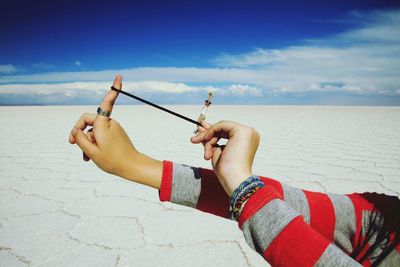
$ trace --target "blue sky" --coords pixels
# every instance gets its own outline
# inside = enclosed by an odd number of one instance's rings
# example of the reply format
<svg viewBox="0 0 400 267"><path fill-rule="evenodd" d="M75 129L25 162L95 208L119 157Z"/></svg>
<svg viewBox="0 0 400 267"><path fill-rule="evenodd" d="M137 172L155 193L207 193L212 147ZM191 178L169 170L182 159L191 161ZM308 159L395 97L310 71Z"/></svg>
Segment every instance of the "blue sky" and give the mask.
<svg viewBox="0 0 400 267"><path fill-rule="evenodd" d="M124 89L160 103L182 104L197 104L212 90L216 96L214 103L229 104L396 105L400 105L400 3L396 1L118 1L20 1L16 0L3 4L0 19L0 104L98 104L116 73L124 75ZM119 103L126 104L133 101L120 96Z"/></svg>

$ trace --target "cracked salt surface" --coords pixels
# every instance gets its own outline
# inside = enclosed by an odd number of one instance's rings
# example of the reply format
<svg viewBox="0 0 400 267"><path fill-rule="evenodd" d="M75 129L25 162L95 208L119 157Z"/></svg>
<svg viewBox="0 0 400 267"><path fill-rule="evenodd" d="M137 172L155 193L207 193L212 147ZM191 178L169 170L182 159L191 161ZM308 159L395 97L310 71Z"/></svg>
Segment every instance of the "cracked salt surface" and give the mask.
<svg viewBox="0 0 400 267"><path fill-rule="evenodd" d="M102 172L92 163L84 163L77 147L68 144L67 139L70 129L82 113L95 111L95 107L0 107L0 113L3 119L2 132L8 135L0 141L0 266L228 266L267 266L263 259L248 247L235 223L170 203L159 203L157 191ZM294 186L316 191L340 193L350 193L356 191L374 191L400 196L400 108L362 107L214 106L207 116L211 123L222 119L238 121L254 127L261 133L261 142L254 166L254 173L275 178ZM144 106L117 106L112 116L123 125L140 151L158 159L164 159L196 166L209 167L209 162L202 161L202 147L192 145L188 141L193 131L189 124ZM172 108L191 117L197 117L198 107L178 106ZM140 117L145 111L146 117Z"/></svg>

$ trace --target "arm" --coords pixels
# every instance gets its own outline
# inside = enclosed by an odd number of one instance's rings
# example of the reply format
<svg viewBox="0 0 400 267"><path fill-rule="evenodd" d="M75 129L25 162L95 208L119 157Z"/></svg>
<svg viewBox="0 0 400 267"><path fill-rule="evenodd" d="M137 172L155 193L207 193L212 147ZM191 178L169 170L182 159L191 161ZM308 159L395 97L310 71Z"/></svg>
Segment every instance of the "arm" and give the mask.
<svg viewBox="0 0 400 267"><path fill-rule="evenodd" d="M251 172L251 166L254 155L247 156L242 152L256 149L258 142L252 142L248 145L237 144L238 150L233 149L228 146L223 151L221 147L214 148L217 139L205 139L204 143L206 148L205 159L212 159L215 171L195 168L156 160L138 152L120 125L114 120L93 114L84 114L78 121L73 129L69 138L70 143L79 145L83 152L86 160L92 159L98 167L109 173L156 188L160 188L160 199L195 207L201 210L225 217L228 209L229 197L223 190L231 193L246 175ZM270 203L282 202L280 206L284 214L290 214L292 207L296 208L295 202L282 201L283 197L282 188L278 182L268 179L262 179L265 183L275 189L280 197ZM261 232L257 227L257 220L252 219L257 213L247 219L241 226L245 234L250 232L246 228L255 230L246 236L246 240L256 248L260 246L262 241L254 239L254 233ZM231 162L239 157L228 157L227 151L238 153L246 158L240 161L247 169L243 172L237 169L221 167L218 163L224 162L238 166ZM114 102L118 94L114 91L109 91L101 105L102 109L111 111ZM298 213L296 217L284 229L293 225L307 228L300 231L305 233L308 231L315 234L315 230L298 217L303 213ZM197 183L193 183L195 190L191 189L184 196L187 177L196 176L196 171L201 178ZM279 250L269 249L272 258L267 260L279 262ZM121 87L121 77L117 77L114 82L116 89ZM341 250L329 245L326 249L332 250L344 254ZM286 255L294 252L287 244L284 249L289 249ZM286 240L280 234L273 240ZM94 127L87 132L83 132L88 125ZM248 141L252 139L237 133L243 139ZM325 238L316 233L320 243ZM229 180L223 180L229 177L235 178L233 183ZM214 133L218 133L218 130L214 126ZM284 220L279 217L274 219L279 221ZM227 175L226 171L230 169L231 173ZM299 241L293 241L297 244L303 244ZM321 259L328 254L322 254ZM299 259L294 254L293 259ZM244 131L248 134L253 131ZM262 221L267 222L269 217ZM234 144L231 139L229 144ZM275 241L270 244L280 243ZM272 224L271 229L276 225ZM252 206L248 204L246 208ZM289 232L285 230L281 233ZM219 155L218 159L215 155Z"/></svg>
<svg viewBox="0 0 400 267"><path fill-rule="evenodd" d="M246 240L249 245L260 254L273 266L361 266L356 261L347 255L341 250L304 221L303 216L289 206L282 200L282 196L272 187L264 186L251 197L246 204L238 220L239 226L243 231Z"/></svg>
<svg viewBox="0 0 400 267"><path fill-rule="evenodd" d="M164 187L162 180L163 176L168 175L169 171L173 172L173 169L163 168L163 162L148 157L138 152L121 126L114 120L103 116L92 114L84 114L78 121L73 129L68 141L72 144L76 143L82 150L86 159L91 159L98 167L107 172L137 182L157 188ZM218 161L215 155L219 155L220 161L226 164L235 159L227 154L222 155L222 148L212 149L218 140L211 138L205 142L206 152L204 157L208 159L213 158L213 163L219 180L226 192L231 193L238 184L240 184L242 178L251 173L252 156L245 158L244 162L245 170L231 168L229 172L225 172L225 168L220 165L217 166ZM101 105L101 109L111 111L116 98L118 94L114 91L110 91L105 97ZM208 198L200 201L197 207L201 209L200 203L204 203L203 207L206 210L213 206L213 203L227 203L216 199ZM237 143L238 151L233 147L227 146L224 151L237 152L251 150L251 147ZM252 238L253 234L249 234L246 239L251 244L256 244L257 247L261 246L262 239L260 240ZM117 76L113 85L117 88L121 88L121 77ZM221 187L215 187L218 188L215 195L223 196L227 199L227 195L223 193ZM215 176L211 175L214 179L212 183L205 182L202 190L207 191L205 189L210 183L215 185L217 180ZM93 127L90 132L84 132L88 125ZM228 180L224 178L228 174L235 180ZM259 233L256 223L253 228ZM209 174L213 172L204 170L205 174ZM237 133L240 138L242 136L241 131ZM208 190L214 190L214 187L208 187ZM171 190L173 185L173 181L171 181ZM248 134L252 131L244 131ZM216 129L214 126L209 129Z"/></svg>
<svg viewBox="0 0 400 267"><path fill-rule="evenodd" d="M241 212L238 217L239 226L243 231L246 240L248 244L274 266L338 266L360 266L357 262L346 254L304 221L303 216L284 202L282 193L268 184L254 192L249 198L241 199L242 207ZM238 186L242 184L252 173L251 166L258 146L259 136L256 131L248 127L232 122L223 121L213 125L203 132L192 138L193 143L203 143L205 152L204 158L211 161L215 172L220 182L228 195L235 199L236 195L232 194ZM216 145L220 137L228 140L224 149Z"/></svg>
<svg viewBox="0 0 400 267"><path fill-rule="evenodd" d="M270 263L274 266L282 264L286 266L310 266L317 262L322 266L330 266L334 264L338 266L358 266L355 261L348 256L328 239L304 221L303 215L283 201L282 184L272 179L262 177L265 187L255 193L246 205L244 210L239 220L239 226L243 231L247 243ZM160 200L188 206L226 218L229 210L229 199L214 172L210 170L164 161L164 169L160 193ZM325 214L320 214L319 218L323 218Z"/></svg>

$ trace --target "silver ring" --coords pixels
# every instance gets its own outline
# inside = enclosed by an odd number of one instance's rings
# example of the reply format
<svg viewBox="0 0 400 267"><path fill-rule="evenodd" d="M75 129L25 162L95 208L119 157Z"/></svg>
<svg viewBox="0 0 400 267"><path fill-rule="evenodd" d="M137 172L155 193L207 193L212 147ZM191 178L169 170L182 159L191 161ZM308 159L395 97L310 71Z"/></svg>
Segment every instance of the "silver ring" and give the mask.
<svg viewBox="0 0 400 267"><path fill-rule="evenodd" d="M111 111L107 111L100 108L102 107L98 107L97 112L97 114L102 116L109 117L110 117L111 113Z"/></svg>

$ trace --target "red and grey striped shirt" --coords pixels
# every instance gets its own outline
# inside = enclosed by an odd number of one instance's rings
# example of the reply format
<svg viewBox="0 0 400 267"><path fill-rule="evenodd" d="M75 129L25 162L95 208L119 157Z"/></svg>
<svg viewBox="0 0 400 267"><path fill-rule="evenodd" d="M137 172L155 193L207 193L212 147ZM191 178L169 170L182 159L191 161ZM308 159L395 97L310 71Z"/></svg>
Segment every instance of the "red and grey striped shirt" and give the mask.
<svg viewBox="0 0 400 267"><path fill-rule="evenodd" d="M259 176L266 185L257 191L247 202L238 220L239 226L242 230L247 243L273 266L400 266L400 201L397 197L374 193L356 193L347 195L333 194L327 194L303 190L283 184L273 179ZM162 181L160 191L160 201L167 201L191 207L223 217L227 218L229 209L229 199L212 170L188 166L170 162L164 160Z"/></svg>

